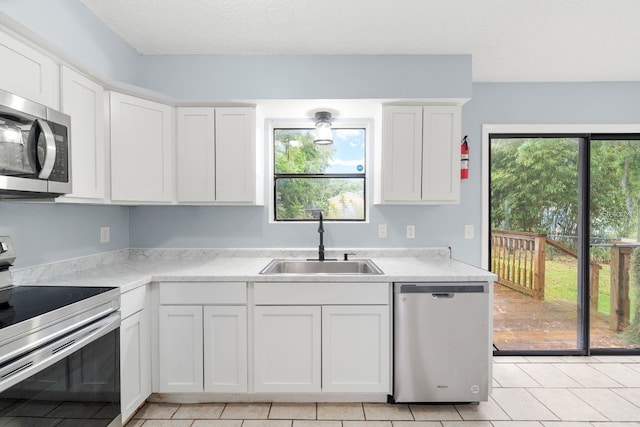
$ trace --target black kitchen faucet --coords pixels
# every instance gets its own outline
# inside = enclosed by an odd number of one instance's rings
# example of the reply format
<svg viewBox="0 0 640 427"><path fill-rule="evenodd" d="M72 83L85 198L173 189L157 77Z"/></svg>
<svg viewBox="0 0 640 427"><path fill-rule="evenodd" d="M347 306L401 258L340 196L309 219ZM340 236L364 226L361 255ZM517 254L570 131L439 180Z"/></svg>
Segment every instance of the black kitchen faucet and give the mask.
<svg viewBox="0 0 640 427"><path fill-rule="evenodd" d="M319 235L319 258L318 256L319 261L323 261L325 260L325 256L323 240L324 227L323 226L323 214L320 210L318 215L319 221L318 231Z"/></svg>

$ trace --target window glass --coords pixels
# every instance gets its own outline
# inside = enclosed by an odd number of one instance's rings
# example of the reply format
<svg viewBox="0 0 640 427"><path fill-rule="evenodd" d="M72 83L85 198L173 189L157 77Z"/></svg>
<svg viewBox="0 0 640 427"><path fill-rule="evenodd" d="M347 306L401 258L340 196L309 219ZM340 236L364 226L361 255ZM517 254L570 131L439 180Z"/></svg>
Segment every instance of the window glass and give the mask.
<svg viewBox="0 0 640 427"><path fill-rule="evenodd" d="M365 221L365 191L365 129L333 128L333 145L318 145L314 143L314 129L274 129L274 136L274 212L276 221L290 221L313 220L321 210L326 220Z"/></svg>

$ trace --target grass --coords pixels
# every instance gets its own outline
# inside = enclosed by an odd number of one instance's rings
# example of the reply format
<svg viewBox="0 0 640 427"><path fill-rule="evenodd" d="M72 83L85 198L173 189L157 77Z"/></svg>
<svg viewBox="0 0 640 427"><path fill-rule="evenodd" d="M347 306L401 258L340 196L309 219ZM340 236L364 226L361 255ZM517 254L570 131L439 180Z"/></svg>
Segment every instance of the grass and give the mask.
<svg viewBox="0 0 640 427"><path fill-rule="evenodd" d="M573 303L577 303L577 264L576 260L568 257L557 256L552 260L547 260L545 266L545 299L550 300L565 300ZM599 282L598 311L607 315L610 313L610 266L607 264L601 264L602 268L599 273ZM630 305L632 306L631 315L634 316L634 309L637 299L633 284L631 286Z"/></svg>

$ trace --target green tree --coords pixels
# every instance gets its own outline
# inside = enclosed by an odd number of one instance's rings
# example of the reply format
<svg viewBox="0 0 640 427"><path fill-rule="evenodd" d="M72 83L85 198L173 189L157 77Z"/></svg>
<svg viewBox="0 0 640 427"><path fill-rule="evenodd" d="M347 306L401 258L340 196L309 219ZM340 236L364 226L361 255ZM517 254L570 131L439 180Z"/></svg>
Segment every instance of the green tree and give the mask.
<svg viewBox="0 0 640 427"><path fill-rule="evenodd" d="M319 146L313 142L313 135L310 131L292 130L284 130L278 129L275 134L275 174L296 174L301 173L320 174L324 172L333 154L333 146ZM278 199L276 217L286 219L292 218L301 219L312 219L316 210L327 210L326 189L319 180L298 178L292 179L281 178L277 180L276 195Z"/></svg>
<svg viewBox="0 0 640 427"><path fill-rule="evenodd" d="M492 141L491 152L491 201L492 227L530 232L569 234L575 234L577 230L577 139L524 138L522 139L498 139Z"/></svg>

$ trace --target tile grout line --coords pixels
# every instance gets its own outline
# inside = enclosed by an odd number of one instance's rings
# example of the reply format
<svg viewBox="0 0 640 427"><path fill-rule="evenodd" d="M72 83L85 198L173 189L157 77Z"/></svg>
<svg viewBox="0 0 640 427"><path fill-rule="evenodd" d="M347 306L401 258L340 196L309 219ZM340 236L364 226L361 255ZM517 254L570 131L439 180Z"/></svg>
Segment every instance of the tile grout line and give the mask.
<svg viewBox="0 0 640 427"><path fill-rule="evenodd" d="M573 389L567 388L568 391L575 396L580 400L590 407L595 411L600 414L606 419L607 419L607 422L615 422L597 409L588 402L581 398L580 396L573 392ZM613 392L611 389L607 388L606 389L612 392L617 395L617 393ZM588 389L588 387L583 387L579 389ZM602 388L597 388L597 389L601 389ZM595 388L590 388L593 389Z"/></svg>

